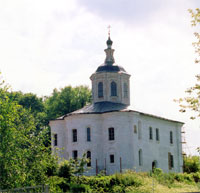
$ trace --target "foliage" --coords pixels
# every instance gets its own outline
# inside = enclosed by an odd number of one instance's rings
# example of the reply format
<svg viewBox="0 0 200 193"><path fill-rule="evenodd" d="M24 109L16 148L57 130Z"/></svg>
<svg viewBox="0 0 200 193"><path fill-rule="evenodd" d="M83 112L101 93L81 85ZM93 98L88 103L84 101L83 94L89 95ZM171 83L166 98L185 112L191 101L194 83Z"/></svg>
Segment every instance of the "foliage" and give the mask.
<svg viewBox="0 0 200 193"><path fill-rule="evenodd" d="M191 173L200 172L200 157L198 156L185 156L184 159L183 171L187 173Z"/></svg>
<svg viewBox="0 0 200 193"><path fill-rule="evenodd" d="M154 173L150 173L150 176L154 177L159 183L167 186L170 187L174 184L175 179L174 178L174 173L171 173L167 174L169 173L165 173L159 168L155 168L153 172Z"/></svg>
<svg viewBox="0 0 200 193"><path fill-rule="evenodd" d="M89 185L81 184L72 184L70 189L72 193L91 193L92 192L90 186Z"/></svg>
<svg viewBox="0 0 200 193"><path fill-rule="evenodd" d="M68 86L59 90L55 89L53 91L52 96L48 97L46 97L45 102L45 106L47 114L47 119L50 120L54 119L61 116L76 110L83 107L85 105L91 101L91 93L90 89L86 86L80 86L73 88L70 86Z"/></svg>
<svg viewBox="0 0 200 193"><path fill-rule="evenodd" d="M36 125L35 120L31 113L20 105L19 105L8 96L8 87L1 83L0 84L0 188L12 188L21 187L40 184L46 182L47 178L46 172L48 167L56 163L54 159L50 154L50 149L44 145L46 130L41 130L36 133Z"/></svg>
<svg viewBox="0 0 200 193"><path fill-rule="evenodd" d="M191 119L195 119L196 117L200 117L200 74L197 74L196 77L197 81L195 85L186 90L187 96L178 100L174 100L180 103L180 108L181 106L180 112L186 112L187 109L189 109L193 111L195 115L191 116ZM191 24L192 22L192 26L199 26L200 22L200 9L198 8L194 10L190 9L189 9L192 19ZM200 36L199 32L195 32L194 34L197 40L193 44L197 57L195 61L196 63L200 63Z"/></svg>

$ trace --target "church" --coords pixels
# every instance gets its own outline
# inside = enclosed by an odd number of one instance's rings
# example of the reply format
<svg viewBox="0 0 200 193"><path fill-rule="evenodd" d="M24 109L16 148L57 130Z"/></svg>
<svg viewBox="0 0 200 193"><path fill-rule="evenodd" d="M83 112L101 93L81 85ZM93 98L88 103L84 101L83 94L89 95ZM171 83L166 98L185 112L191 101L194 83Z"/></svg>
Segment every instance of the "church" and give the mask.
<svg viewBox="0 0 200 193"><path fill-rule="evenodd" d="M181 129L184 123L177 121L133 110L129 108L130 102L130 76L123 67L115 64L112 46L113 43L109 36L107 42L107 48L105 49L106 57L104 63L98 67L96 71L90 77L92 84L92 104L58 118L50 121L52 150L54 154L56 151L61 159L67 159L81 157L85 152L90 161L87 165L88 169L87 175L95 175L102 171L109 175L118 172L122 172L129 169L137 171L149 171L155 168L160 168L165 172L182 172L183 161L182 156Z"/></svg>

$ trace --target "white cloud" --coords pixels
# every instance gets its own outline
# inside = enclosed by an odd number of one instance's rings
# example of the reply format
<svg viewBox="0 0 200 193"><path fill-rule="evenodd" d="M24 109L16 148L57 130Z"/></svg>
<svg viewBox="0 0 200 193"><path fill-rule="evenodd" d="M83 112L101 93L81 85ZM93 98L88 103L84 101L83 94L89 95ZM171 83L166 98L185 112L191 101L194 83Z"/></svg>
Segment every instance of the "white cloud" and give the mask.
<svg viewBox="0 0 200 193"><path fill-rule="evenodd" d="M109 1L99 1L96 5L96 1L87 1L61 0L57 1L51 0L45 0L41 1L37 0L9 0L0 2L0 51L1 55L0 60L0 70L7 81L12 86L14 90L21 90L25 92L32 92L42 95L49 95L54 88L58 88L70 85L90 84L89 77L104 60L105 56L103 50L106 46L107 30L106 26L111 25L111 37L114 41L113 46L115 50L115 55L116 63L123 66L131 76L131 98L133 107L143 111L175 119L181 119L188 121L186 117L178 112L178 106L173 101L174 98L178 98L184 95L184 90L193 84L195 80L194 76L198 71L198 66L193 63L194 59L194 50L191 44L194 41L193 30L190 25L190 17L187 11L188 8L195 8L197 5L196 0L190 1L183 0L179 1L148 1L151 6L143 5L144 1L132 1L127 4L124 3L122 11L118 14L122 1L111 1L115 6L105 7ZM198 143L196 137L192 135L193 132L197 134L198 123L191 125L191 129L187 129L188 133L188 144L194 146ZM124 9L129 5L129 10ZM100 2L102 6L98 6Z"/></svg>

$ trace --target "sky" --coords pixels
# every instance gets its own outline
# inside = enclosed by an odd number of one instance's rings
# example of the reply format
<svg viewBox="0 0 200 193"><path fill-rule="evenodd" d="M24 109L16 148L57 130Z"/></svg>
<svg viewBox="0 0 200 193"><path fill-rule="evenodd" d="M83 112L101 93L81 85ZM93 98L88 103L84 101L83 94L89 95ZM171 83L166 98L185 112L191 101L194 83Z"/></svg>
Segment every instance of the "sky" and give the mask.
<svg viewBox="0 0 200 193"><path fill-rule="evenodd" d="M91 89L91 83L89 78L104 61L105 57L104 49L106 48L106 41L108 37L108 26L111 25L111 37L115 51L114 55L116 64L123 66L131 76L130 82L131 86L131 107L136 110L168 118L185 122L184 129L186 133L184 137L187 143L182 147L187 154L197 154L196 147L200 146L200 120L193 121L189 119L190 113L184 114L180 113L178 104L173 100L186 96L185 90L195 84L195 75L200 73L199 65L195 64L194 61L196 56L192 44L195 41L194 32L200 30L191 26L191 17L188 11L189 8L193 9L199 8L200 4L199 0L112 0L16 0L2 0L0 3L0 69L3 79L11 86L13 91L31 92L41 96L50 96L54 88L62 88L69 85L75 86L84 85L88 85Z"/></svg>

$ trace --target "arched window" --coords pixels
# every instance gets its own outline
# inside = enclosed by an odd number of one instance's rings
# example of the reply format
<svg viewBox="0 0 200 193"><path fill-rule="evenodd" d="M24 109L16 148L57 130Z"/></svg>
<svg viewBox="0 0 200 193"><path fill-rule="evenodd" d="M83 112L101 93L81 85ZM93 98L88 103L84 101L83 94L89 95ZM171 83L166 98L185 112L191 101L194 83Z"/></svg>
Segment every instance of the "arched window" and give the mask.
<svg viewBox="0 0 200 193"><path fill-rule="evenodd" d="M152 127L149 127L149 139L152 140L153 140L153 131Z"/></svg>
<svg viewBox="0 0 200 193"><path fill-rule="evenodd" d="M128 96L128 87L126 83L124 83L124 98L127 98Z"/></svg>
<svg viewBox="0 0 200 193"><path fill-rule="evenodd" d="M77 142L77 129L73 129L72 132L72 142Z"/></svg>
<svg viewBox="0 0 200 193"><path fill-rule="evenodd" d="M160 129L156 128L156 140L159 141L159 130Z"/></svg>
<svg viewBox="0 0 200 193"><path fill-rule="evenodd" d="M76 159L78 158L78 151L77 150L73 150L72 153L73 159L77 160Z"/></svg>
<svg viewBox="0 0 200 193"><path fill-rule="evenodd" d="M141 121L138 121L138 139L141 139L142 137L142 126Z"/></svg>
<svg viewBox="0 0 200 193"><path fill-rule="evenodd" d="M139 166L142 166L142 149L140 149L138 153L139 159Z"/></svg>
<svg viewBox="0 0 200 193"><path fill-rule="evenodd" d="M91 141L91 130L88 126L87 131L87 141Z"/></svg>
<svg viewBox="0 0 200 193"><path fill-rule="evenodd" d="M88 167L91 167L91 151L87 151L87 158L89 161L87 164Z"/></svg>
<svg viewBox="0 0 200 193"><path fill-rule="evenodd" d="M134 125L134 133L137 134L137 127L138 126Z"/></svg>
<svg viewBox="0 0 200 193"><path fill-rule="evenodd" d="M169 151L168 153L168 161L169 169L172 169L174 166L174 160L173 156Z"/></svg>
<svg viewBox="0 0 200 193"><path fill-rule="evenodd" d="M111 96L117 96L117 85L113 80L111 83Z"/></svg>
<svg viewBox="0 0 200 193"><path fill-rule="evenodd" d="M100 82L98 84L98 97L101 98L103 97L103 84L104 83Z"/></svg>
<svg viewBox="0 0 200 193"><path fill-rule="evenodd" d="M174 132L170 131L170 144L173 144L173 133Z"/></svg>
<svg viewBox="0 0 200 193"><path fill-rule="evenodd" d="M108 136L110 141L115 139L114 134L114 128L109 128L108 131L108 135L110 136Z"/></svg>

